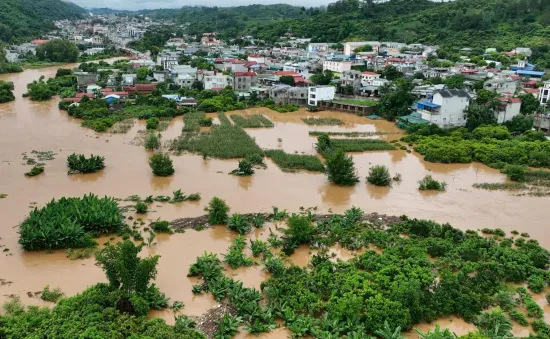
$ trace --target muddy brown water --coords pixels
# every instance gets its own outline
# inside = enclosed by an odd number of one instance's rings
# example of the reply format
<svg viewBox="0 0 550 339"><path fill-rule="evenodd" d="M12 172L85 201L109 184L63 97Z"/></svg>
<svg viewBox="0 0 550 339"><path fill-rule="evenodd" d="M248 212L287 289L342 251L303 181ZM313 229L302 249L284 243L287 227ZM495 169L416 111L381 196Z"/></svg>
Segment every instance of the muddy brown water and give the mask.
<svg viewBox="0 0 550 339"><path fill-rule="evenodd" d="M201 215L205 204L214 196L220 196L228 202L233 212L270 211L273 205L297 212L299 207L317 206L320 212L342 212L352 206L381 213L431 219L464 229L501 228L508 232L514 230L528 233L549 248L550 239L546 230L548 223L548 198L517 197L505 192L492 192L473 189L471 184L483 182L505 182L505 177L497 171L481 164L436 164L424 162L418 154L402 151L357 153L353 155L361 181L356 187L340 187L327 183L325 175L316 173L285 173L267 158L268 167L247 178L234 177L226 174L237 166L237 160L203 160L201 156L188 154L173 157L176 173L170 178L154 178L146 161L150 153L132 143L139 130L144 129L144 121L137 122L126 134L99 134L81 127L80 122L57 109L58 99L40 103L20 97L26 90L26 84L42 76L53 77L58 67L28 70L17 74L0 75L0 80L14 81L16 101L0 105L0 193L8 194L7 199L0 199L0 213L2 220L0 227L0 242L9 252L0 252L0 278L13 283L0 286L0 303L10 295L20 295L24 304L45 304L38 298L29 298L25 293L39 291L45 286L59 287L68 295L73 295L105 278L92 259L71 261L61 252L49 253L22 253L17 244L17 226L27 215L33 202L40 206L54 198L92 193L123 198L132 195L171 195L172 190L181 189L187 193L200 192L203 198L199 203L155 204L143 218L151 220L160 217L167 220ZM234 235L221 226L198 232L188 229L185 234L157 235L156 245L143 251L143 255L161 254L156 283L173 301L178 300L186 304L183 312L190 315L200 315L216 304L211 296L192 296L191 287L196 281L186 277L189 266L203 252L224 253ZM320 112L313 115L339 118L345 122L340 126L308 126L300 119L314 114L303 111L282 114L263 108L255 108L230 114L264 114L276 124L274 128L246 129L262 148L282 149L287 152L313 154L316 139L308 135L308 131L400 132L393 124L335 112ZM103 155L106 159L106 169L96 174L68 176L64 159L72 152ZM387 165L392 173L401 173L402 181L389 188L379 188L366 184L365 177L369 167L377 164ZM23 164L22 153L34 150L58 152L56 159L46 162L45 173L29 179L22 174L31 168ZM242 280L245 286L258 288L267 275L256 266L247 269L228 270L227 274ZM427 174L449 183L447 191L442 193L425 193L417 190L417 181ZM176 117L163 134L163 141L179 136L183 124L182 117ZM471 329L459 319L448 318L440 321L442 327L449 327L458 334ZM298 264L305 265L312 252L304 247L291 258ZM264 337L279 338L288 336L288 331L280 329ZM353 254L336 247L333 252L344 260ZM174 318L171 311L152 313L169 321ZM268 232L264 230L251 234L252 238L266 239ZM399 133L374 137L390 140L400 138Z"/></svg>

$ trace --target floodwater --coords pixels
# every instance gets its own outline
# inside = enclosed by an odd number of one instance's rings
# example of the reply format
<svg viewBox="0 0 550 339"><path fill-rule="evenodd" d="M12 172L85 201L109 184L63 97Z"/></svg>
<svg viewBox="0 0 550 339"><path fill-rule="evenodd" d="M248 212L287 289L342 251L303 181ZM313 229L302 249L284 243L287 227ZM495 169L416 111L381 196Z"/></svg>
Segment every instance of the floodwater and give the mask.
<svg viewBox="0 0 550 339"><path fill-rule="evenodd" d="M328 183L324 174L314 173L285 173L267 158L267 168L245 179L226 174L237 167L237 160L203 160L201 156L188 154L173 157L176 173L173 177L161 178L153 176L147 162L150 153L132 143L139 130L144 130L144 122L138 122L125 134L98 134L80 126L80 122L57 108L58 99L40 103L20 97L26 90L26 84L42 76L50 77L55 75L57 67L29 70L18 74L0 75L0 80L14 81L16 101L0 105L0 192L9 195L0 201L2 220L0 227L0 245L10 250L0 254L0 278L13 283L0 286L0 303L10 295L20 295L24 304L43 304L38 297L27 297L27 292L38 292L45 286L59 287L69 296L105 279L93 259L70 261L63 252L48 253L23 253L17 245L17 226L34 206L41 206L52 199L64 196L81 196L89 192L121 198L133 195L170 195L173 190L181 189L187 193L199 192L203 196L201 202L174 204L155 204L143 218L150 220L160 218L168 220L202 215L205 204L215 195L225 199L233 212L249 212L270 211L273 205L296 213L300 207L318 207L319 212L342 212L352 206L357 206L368 212L432 219L464 229L501 228L508 232L516 229L521 232L527 232L545 246L550 248L550 237L546 236L548 199L535 197L517 197L505 192L493 192L473 189L471 184L483 182L502 182L507 179L497 171L480 164L436 164L424 162L418 154L402 151L357 153L352 155L362 182L354 187L339 187ZM186 305L183 312L190 315L200 315L216 303L211 296L192 296L191 287L197 281L186 277L189 266L205 251L223 255L234 236L222 226L198 232L189 230L183 234L158 235L154 246L145 249L143 255L160 254L156 284L174 301L183 301ZM308 135L308 131L347 131L400 133L394 124L336 112L311 113L303 111L282 114L258 107L237 114L264 114L276 124L274 128L246 129L262 148L282 149L287 152L313 154L316 139ZM65 158L73 152L100 155L106 158L106 168L99 173L67 176ZM391 174L400 173L403 180L389 189L369 186L365 180L369 167L378 164L389 166ZM31 167L23 164L22 153L34 150L57 152L56 159L46 162L45 173L32 178L23 176ZM258 287L267 276L260 266L226 271L249 287ZM418 191L417 181L427 174L450 184L446 192L426 193ZM308 126L300 119L311 115L339 118L345 122L342 126ZM182 117L173 120L163 135L163 141L177 137L183 125ZM440 324L460 333L469 329L457 319L443 319ZM302 247L291 259L304 267L313 252ZM335 247L335 257L346 261L352 254ZM264 337L277 338L289 336L287 331L281 329ZM266 239L268 230L254 232L250 237ZM152 314L170 320L173 315L170 310ZM377 137L389 140L398 139L400 134L388 134Z"/></svg>

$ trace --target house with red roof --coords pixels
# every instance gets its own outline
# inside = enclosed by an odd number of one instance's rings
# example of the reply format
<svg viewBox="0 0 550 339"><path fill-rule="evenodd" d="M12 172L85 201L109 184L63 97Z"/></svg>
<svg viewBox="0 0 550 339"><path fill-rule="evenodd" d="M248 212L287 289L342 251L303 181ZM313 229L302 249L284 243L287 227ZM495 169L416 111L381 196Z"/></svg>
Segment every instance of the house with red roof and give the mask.
<svg viewBox="0 0 550 339"><path fill-rule="evenodd" d="M257 84L258 80L257 74L254 72L235 72L233 75L233 89L238 92L248 92L251 86L255 86Z"/></svg>
<svg viewBox="0 0 550 339"><path fill-rule="evenodd" d="M34 39L36 40L32 40L31 43L32 44L35 46L38 46L46 43L50 40Z"/></svg>
<svg viewBox="0 0 550 339"><path fill-rule="evenodd" d="M537 99L539 99L540 91L540 89L538 88L524 88L519 92L522 94L531 94Z"/></svg>
<svg viewBox="0 0 550 339"><path fill-rule="evenodd" d="M275 72L274 75L280 77L278 78L285 76L290 76L294 77L295 84L296 83L304 82L305 78L300 74L295 72L285 71L277 71L279 72Z"/></svg>
<svg viewBox="0 0 550 339"><path fill-rule="evenodd" d="M123 89L130 94L139 94L144 95L151 94L156 88L156 84L137 84L133 86L128 86Z"/></svg>

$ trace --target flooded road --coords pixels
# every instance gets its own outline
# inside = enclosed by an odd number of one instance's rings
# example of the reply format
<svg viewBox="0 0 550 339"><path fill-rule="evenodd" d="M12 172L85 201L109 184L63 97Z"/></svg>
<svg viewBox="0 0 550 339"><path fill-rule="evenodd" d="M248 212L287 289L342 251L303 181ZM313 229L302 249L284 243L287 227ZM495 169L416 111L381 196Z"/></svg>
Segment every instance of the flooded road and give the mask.
<svg viewBox="0 0 550 339"><path fill-rule="evenodd" d="M188 154L172 157L176 171L174 176L166 178L153 177L147 162L149 154L141 147L132 145L132 141L145 126L143 121L138 122L125 134L99 134L81 127L79 122L58 109L58 99L38 104L20 96L26 91L26 84L43 75L47 78L55 75L57 67L28 70L18 74L0 75L0 80L14 81L16 101L0 105L0 192L9 195L0 201L0 214L3 218L0 227L0 243L10 250L0 255L0 278L13 283L0 286L0 303L13 294L21 296L24 304L42 304L39 298L28 298L25 293L39 291L45 286L59 287L70 296L106 278L92 259L71 261L62 253L22 253L17 243L17 226L26 216L35 202L39 207L54 198L65 196L81 196L89 192L121 198L133 195L170 195L178 188L187 193L200 192L203 198L199 203L155 204L143 218L153 220L159 217L166 220L202 215L204 206L214 195L225 199L233 212L271 211L273 205L296 213L300 207L318 207L320 212L342 212L354 205L368 212L432 219L464 229L501 228L508 232L515 230L528 233L546 247L550 247L548 232L548 198L517 197L505 192L492 192L473 189L471 184L485 182L503 182L506 178L497 171L481 164L436 164L424 162L418 154L402 151L359 153L353 155L361 182L353 188L330 185L323 174L282 172L272 161L266 158L267 170L257 170L253 177L244 178L227 175L237 167L237 160L203 160L201 156ZM173 301L184 301L184 313L198 316L215 304L211 296L192 296L191 287L196 282L186 276L190 264L205 251L223 254L234 236L224 228L213 228L201 232L191 231L181 234L157 236L155 246L145 249L143 254L161 254L156 283ZM309 131L347 131L400 133L393 124L335 112L321 112L314 115L339 118L345 122L340 126L307 126L301 119L313 114L303 111L282 114L258 107L237 114L264 114L276 124L274 128L246 129L262 148L282 149L288 152L314 154L315 137L308 136ZM66 157L73 152L105 156L106 168L97 174L67 176ZM379 164L388 166L391 174L400 173L403 180L389 189L367 185L365 178L370 167ZM34 150L57 152L56 159L46 162L44 174L31 178L23 176L31 167L23 164L22 153ZM266 275L257 267L226 272L248 286L257 288ZM417 183L426 173L449 184L446 193L421 193ZM182 117L176 117L163 134L163 141L177 137L183 125ZM304 266L311 254L307 249L300 249L292 260ZM289 334L281 329L264 338L285 338ZM399 139L399 133L374 137L388 140ZM351 254L335 248L336 257L348 258ZM169 311L154 314L171 320L173 314ZM265 240L268 230L250 235ZM469 329L454 319L461 334Z"/></svg>

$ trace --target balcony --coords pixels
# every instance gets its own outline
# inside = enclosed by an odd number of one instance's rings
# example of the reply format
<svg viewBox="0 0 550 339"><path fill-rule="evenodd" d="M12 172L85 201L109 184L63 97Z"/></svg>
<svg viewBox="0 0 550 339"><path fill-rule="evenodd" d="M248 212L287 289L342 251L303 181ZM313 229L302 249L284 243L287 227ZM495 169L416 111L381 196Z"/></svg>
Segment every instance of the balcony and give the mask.
<svg viewBox="0 0 550 339"><path fill-rule="evenodd" d="M422 101L423 102L418 102L417 107L417 108L420 113L432 115L436 115L440 114L440 112L441 106L433 103L432 102Z"/></svg>

